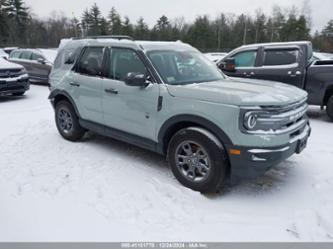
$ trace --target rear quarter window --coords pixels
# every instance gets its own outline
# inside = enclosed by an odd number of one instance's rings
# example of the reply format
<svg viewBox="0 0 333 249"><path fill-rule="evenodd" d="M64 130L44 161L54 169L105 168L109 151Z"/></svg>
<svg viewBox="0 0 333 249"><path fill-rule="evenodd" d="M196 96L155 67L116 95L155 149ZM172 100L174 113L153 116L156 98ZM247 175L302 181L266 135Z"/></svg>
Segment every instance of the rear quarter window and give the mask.
<svg viewBox="0 0 333 249"><path fill-rule="evenodd" d="M77 59L81 52L82 48L83 47L77 47L79 48L75 48L63 49L59 51L57 56L54 62L54 69L57 69L62 67L67 68L68 68L72 67L75 63Z"/></svg>

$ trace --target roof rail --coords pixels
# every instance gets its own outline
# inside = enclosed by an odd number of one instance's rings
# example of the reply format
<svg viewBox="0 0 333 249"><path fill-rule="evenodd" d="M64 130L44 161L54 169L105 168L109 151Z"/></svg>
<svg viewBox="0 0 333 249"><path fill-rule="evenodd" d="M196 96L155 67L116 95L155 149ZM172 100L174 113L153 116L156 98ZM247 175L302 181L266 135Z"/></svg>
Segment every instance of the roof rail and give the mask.
<svg viewBox="0 0 333 249"><path fill-rule="evenodd" d="M75 37L77 38L73 38L74 40L91 39L110 39L125 40L125 39L128 40L134 41L134 38L130 37L132 36L120 35L104 35L102 36L86 36L81 38Z"/></svg>

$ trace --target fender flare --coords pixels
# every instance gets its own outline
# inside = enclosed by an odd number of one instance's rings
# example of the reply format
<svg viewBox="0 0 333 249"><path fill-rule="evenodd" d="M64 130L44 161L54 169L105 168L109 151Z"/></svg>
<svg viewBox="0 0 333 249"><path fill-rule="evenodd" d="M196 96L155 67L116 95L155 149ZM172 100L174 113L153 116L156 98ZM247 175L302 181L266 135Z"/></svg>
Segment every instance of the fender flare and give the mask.
<svg viewBox="0 0 333 249"><path fill-rule="evenodd" d="M329 99L333 94L333 83L331 84L330 84L325 88L324 93L323 99L322 102L322 106L324 106L328 103L327 102Z"/></svg>
<svg viewBox="0 0 333 249"><path fill-rule="evenodd" d="M185 115L177 115L171 118L164 122L164 124L162 125L158 134L158 143L160 148L158 149L161 153L165 153L165 151L167 144L165 144L165 137L169 135L168 132L169 132L171 128L180 123L186 122L190 123L194 123L189 127L193 127L193 124L195 124L205 129L206 129L218 138L221 143L226 146L227 145L233 145L232 141L231 140L225 132L219 127L211 121L210 121L205 118L199 116L193 115L183 114Z"/></svg>
<svg viewBox="0 0 333 249"><path fill-rule="evenodd" d="M57 97L61 97L67 99L73 107L76 113L79 118L81 117L80 115L77 107L74 100L73 99L66 91L57 89L50 92L48 99L51 101L53 107L55 108L55 100Z"/></svg>

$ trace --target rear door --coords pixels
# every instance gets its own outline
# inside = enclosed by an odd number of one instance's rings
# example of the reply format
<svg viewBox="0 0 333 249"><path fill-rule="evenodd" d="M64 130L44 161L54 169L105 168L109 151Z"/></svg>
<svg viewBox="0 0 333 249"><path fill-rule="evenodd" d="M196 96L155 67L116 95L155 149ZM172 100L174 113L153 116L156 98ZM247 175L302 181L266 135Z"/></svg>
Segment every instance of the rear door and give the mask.
<svg viewBox="0 0 333 249"><path fill-rule="evenodd" d="M79 111L81 118L85 120L90 121L101 124L103 123L102 104L102 89L104 78L103 79L104 69L104 55L105 47L87 47L83 49L80 57L71 73L68 77L68 85L69 89L66 89L71 95L75 100L76 105Z"/></svg>
<svg viewBox="0 0 333 249"><path fill-rule="evenodd" d="M48 82L48 78L51 68L51 66L47 64L47 62L43 55L37 52L33 52L31 58L31 74L34 78L38 78L43 81Z"/></svg>
<svg viewBox="0 0 333 249"><path fill-rule="evenodd" d="M224 59L235 59L235 68L236 70L231 72L229 71L224 71L224 73L231 77L252 78L255 76L257 68L258 60L258 49L248 49L250 50L246 50L240 51L230 55L226 58Z"/></svg>
<svg viewBox="0 0 333 249"><path fill-rule="evenodd" d="M276 81L286 83L303 89L303 84L306 72L305 69L304 61L307 61L304 57L300 47L296 46L291 47L269 48L263 48L260 52L260 60L259 69L256 74L254 78L268 80Z"/></svg>
<svg viewBox="0 0 333 249"><path fill-rule="evenodd" d="M14 62L15 63L19 64L25 67L29 74L30 76L31 68L30 64L31 62L31 58L32 52L28 50L19 50L11 53L10 57L10 61Z"/></svg>

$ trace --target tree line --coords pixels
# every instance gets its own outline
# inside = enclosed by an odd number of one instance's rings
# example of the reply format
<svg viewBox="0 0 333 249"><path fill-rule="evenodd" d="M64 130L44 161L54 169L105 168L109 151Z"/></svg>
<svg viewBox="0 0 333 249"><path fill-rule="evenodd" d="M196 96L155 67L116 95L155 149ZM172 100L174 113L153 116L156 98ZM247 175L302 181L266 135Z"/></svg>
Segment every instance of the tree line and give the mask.
<svg viewBox="0 0 333 249"><path fill-rule="evenodd" d="M171 20L165 15L160 16L153 27L149 26L141 16L134 24L127 15L123 16L112 6L107 15L103 15L101 10L96 3L84 11L80 17L69 18L62 14L54 13L46 19L41 19L33 14L32 10L27 8L23 0L0 0L0 46L43 47L57 47L62 38L104 35L128 35L138 40L163 40L167 41L182 40L204 51L228 51L241 45L250 43L307 40L313 41L315 49L326 52L333 52L333 20L329 21L323 29L311 35L311 11L306 0L303 8L292 7L285 9L278 6L274 6L270 15L268 15L258 8L254 15L244 14L237 15L222 13L213 19L206 15L199 16L192 22L188 22L182 17Z"/></svg>

